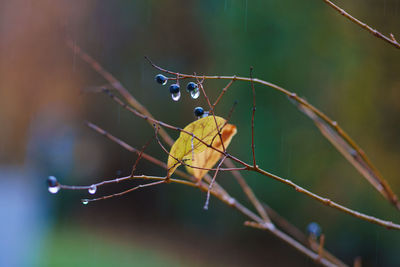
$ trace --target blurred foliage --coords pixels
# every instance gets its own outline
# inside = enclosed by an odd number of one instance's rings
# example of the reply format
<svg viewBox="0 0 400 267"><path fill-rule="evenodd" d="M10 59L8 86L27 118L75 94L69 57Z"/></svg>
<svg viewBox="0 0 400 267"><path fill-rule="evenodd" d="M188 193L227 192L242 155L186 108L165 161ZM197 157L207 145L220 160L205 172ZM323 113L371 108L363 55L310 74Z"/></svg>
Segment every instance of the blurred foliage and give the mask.
<svg viewBox="0 0 400 267"><path fill-rule="evenodd" d="M99 234L88 233L77 227L69 226L62 230L53 232L44 248L45 253L42 255L39 266L100 266L163 266L186 266L190 263L183 264L169 255L167 255L161 251L152 250L146 247L144 248L137 244L121 244L118 242L102 238Z"/></svg>

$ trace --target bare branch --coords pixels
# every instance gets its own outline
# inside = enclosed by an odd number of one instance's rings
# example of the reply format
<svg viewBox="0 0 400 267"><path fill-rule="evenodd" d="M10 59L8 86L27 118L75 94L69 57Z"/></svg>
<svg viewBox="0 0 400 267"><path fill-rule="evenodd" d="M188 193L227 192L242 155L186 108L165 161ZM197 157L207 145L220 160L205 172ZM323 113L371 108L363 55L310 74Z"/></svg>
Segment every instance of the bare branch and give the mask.
<svg viewBox="0 0 400 267"><path fill-rule="evenodd" d="M128 103L136 109L142 114L148 117L153 118L152 114L131 95L127 89L110 73L103 68L97 61L90 56L71 40L67 40L67 44L73 51L76 54L84 61L87 63L106 80L126 99ZM162 128L160 131L160 135L162 135L164 139L170 146L174 143L172 139Z"/></svg>
<svg viewBox="0 0 400 267"><path fill-rule="evenodd" d="M370 33L378 38L382 39L396 48L400 49L400 43L395 39L393 34L390 34L390 38L384 35L375 29L374 29L365 23L359 20L351 15L343 9L336 5L332 2L328 0L323 0L325 3L334 9L339 13L357 25L368 31Z"/></svg>
<svg viewBox="0 0 400 267"><path fill-rule="evenodd" d="M333 129L350 147L356 151L360 158L369 169L364 172L357 168L364 177L369 181L371 180L365 176L365 173L372 172L377 182L382 186L382 190L377 190L387 199L400 211L400 203L387 182L369 160L363 151L348 135L338 124L338 123L332 120L318 109L310 104L304 99L289 91L277 85L256 78L252 78L233 76L198 76L180 73L180 79L191 78L217 79L223 79L230 80L234 79L238 81L241 81L258 83L271 88L288 96L291 101L303 106L314 113L318 117ZM154 64L150 59L146 57L152 66L160 71L174 75L176 72L164 69Z"/></svg>

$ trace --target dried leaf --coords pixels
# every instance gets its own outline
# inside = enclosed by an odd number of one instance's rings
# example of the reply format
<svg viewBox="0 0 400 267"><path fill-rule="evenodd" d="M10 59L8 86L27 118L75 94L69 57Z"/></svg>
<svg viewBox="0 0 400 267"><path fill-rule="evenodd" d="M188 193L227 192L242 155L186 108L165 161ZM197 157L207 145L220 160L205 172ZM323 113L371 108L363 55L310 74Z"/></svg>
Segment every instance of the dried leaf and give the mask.
<svg viewBox="0 0 400 267"><path fill-rule="evenodd" d="M222 155L218 152L204 145L213 143L213 146L222 150L215 121L217 121L218 127L221 131L225 147L227 147L236 131L236 127L234 125L226 124L226 120L220 117L216 116L214 121L214 116L208 116L206 117L195 121L186 126L180 134L180 136L171 148L167 166L168 166L168 177L173 174L176 168L182 164L178 161L182 161L186 164L199 167L210 168L216 163L221 156ZM201 179L208 171L202 171L198 169L188 168L189 172L194 174L197 178ZM198 138L204 142L203 143L188 133L193 133Z"/></svg>
<svg viewBox="0 0 400 267"><path fill-rule="evenodd" d="M203 168L210 169L218 162L222 155L217 151L211 148L207 147L204 151L194 154L194 161L190 165L195 167L199 167ZM228 147L233 137L237 131L235 125L230 124L226 124L221 130L220 128L222 140L226 149ZM200 180L209 171L207 170L194 168L186 166L187 171L194 176ZM222 144L218 135L213 141L212 146L220 150L223 150Z"/></svg>

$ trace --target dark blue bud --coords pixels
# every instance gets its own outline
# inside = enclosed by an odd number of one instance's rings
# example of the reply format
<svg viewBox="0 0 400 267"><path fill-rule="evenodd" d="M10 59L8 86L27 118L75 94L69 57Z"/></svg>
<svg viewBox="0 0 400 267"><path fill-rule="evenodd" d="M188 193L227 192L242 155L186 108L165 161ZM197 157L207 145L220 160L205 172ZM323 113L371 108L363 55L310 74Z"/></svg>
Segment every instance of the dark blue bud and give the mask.
<svg viewBox="0 0 400 267"><path fill-rule="evenodd" d="M204 115L204 109L201 107L196 107L194 110L194 114L196 117L200 117Z"/></svg>
<svg viewBox="0 0 400 267"><path fill-rule="evenodd" d="M172 84L169 88L171 94L175 94L179 93L180 89L180 86L177 84Z"/></svg>
<svg viewBox="0 0 400 267"><path fill-rule="evenodd" d="M59 184L56 178L57 177L52 176L49 176L47 179L47 183L48 187L57 187Z"/></svg>
<svg viewBox="0 0 400 267"><path fill-rule="evenodd" d="M311 222L307 227L307 231L308 235L310 235L316 238L318 238L321 234L321 228L318 223L314 222Z"/></svg>
<svg viewBox="0 0 400 267"><path fill-rule="evenodd" d="M190 92L198 88L198 85L197 84L193 82L189 82L187 85L187 88L186 88L188 92Z"/></svg>
<svg viewBox="0 0 400 267"><path fill-rule="evenodd" d="M165 85L167 83L168 79L168 78L161 74L159 74L155 76L155 81L160 84L163 85Z"/></svg>

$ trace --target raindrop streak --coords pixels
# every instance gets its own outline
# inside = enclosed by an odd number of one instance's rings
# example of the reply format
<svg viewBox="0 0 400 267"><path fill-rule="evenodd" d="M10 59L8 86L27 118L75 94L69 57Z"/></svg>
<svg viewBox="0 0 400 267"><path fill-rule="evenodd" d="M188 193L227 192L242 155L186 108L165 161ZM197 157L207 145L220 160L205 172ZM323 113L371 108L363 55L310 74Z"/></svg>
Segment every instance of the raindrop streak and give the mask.
<svg viewBox="0 0 400 267"><path fill-rule="evenodd" d="M179 92L171 94L171 96L174 101L178 101L180 99L181 95L181 94L182 93Z"/></svg>
<svg viewBox="0 0 400 267"><path fill-rule="evenodd" d="M89 202L89 200L87 199L82 199L81 201L83 205L87 205Z"/></svg>
<svg viewBox="0 0 400 267"><path fill-rule="evenodd" d="M193 99L197 99L200 95L200 90L197 88L193 90L190 92L190 94Z"/></svg>
<svg viewBox="0 0 400 267"><path fill-rule="evenodd" d="M98 188L94 185L90 186L90 188L88 190L89 194L93 194L92 195L96 193L97 189Z"/></svg>
<svg viewBox="0 0 400 267"><path fill-rule="evenodd" d="M245 28L245 32L247 32L247 28L248 12L248 0L246 0L245 3L245 22L244 20L245 24L244 27Z"/></svg>
<svg viewBox="0 0 400 267"><path fill-rule="evenodd" d="M53 194L55 194L59 192L60 190L60 186L56 178L57 177L51 176L49 176L47 180L48 187L48 191Z"/></svg>

